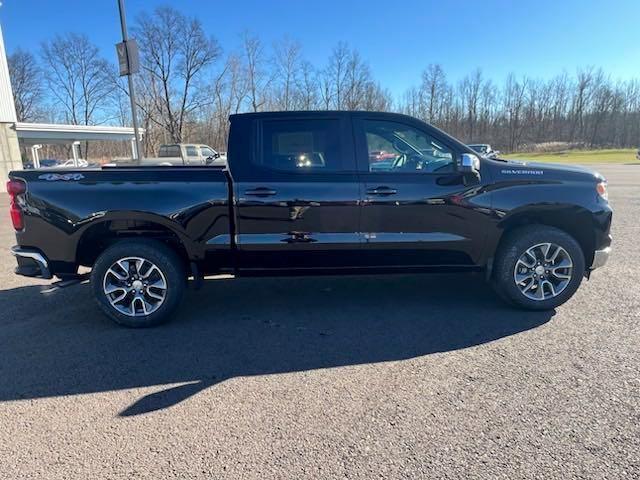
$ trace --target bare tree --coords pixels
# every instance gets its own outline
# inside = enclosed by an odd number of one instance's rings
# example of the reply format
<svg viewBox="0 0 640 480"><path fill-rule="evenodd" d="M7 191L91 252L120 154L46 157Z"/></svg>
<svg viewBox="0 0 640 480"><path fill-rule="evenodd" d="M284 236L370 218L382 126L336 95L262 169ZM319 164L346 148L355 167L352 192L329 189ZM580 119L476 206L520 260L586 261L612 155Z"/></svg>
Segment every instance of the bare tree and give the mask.
<svg viewBox="0 0 640 480"><path fill-rule="evenodd" d="M213 37L207 36L199 20L187 17L171 7L159 7L150 15L145 13L138 17L134 32L139 43L141 55L141 67L147 74L143 84L151 96L150 105L141 105L142 108L151 108L146 113L152 121L166 130L172 142L183 142L184 129L191 115L211 102L203 86L202 77L220 56L220 49L217 42Z"/></svg>
<svg viewBox="0 0 640 480"><path fill-rule="evenodd" d="M298 98L297 102L301 109L306 110L312 110L319 107L320 97L320 84L319 75L311 63L303 61L300 66L300 72L297 78L297 94Z"/></svg>
<svg viewBox="0 0 640 480"><path fill-rule="evenodd" d="M593 66L586 69L578 71L577 77L577 81L575 86L576 90L573 97L571 113L571 127L569 136L569 140L572 141L577 137L583 137L585 125L585 114L591 99L593 79Z"/></svg>
<svg viewBox="0 0 640 480"><path fill-rule="evenodd" d="M212 145L219 149L225 149L229 130L228 121L229 115L239 113L242 109L248 94L248 83L242 62L237 54L229 55L221 72L216 75L211 89L214 100L213 108L208 112L207 121L210 129L213 134Z"/></svg>
<svg viewBox="0 0 640 480"><path fill-rule="evenodd" d="M290 110L295 107L295 103L298 97L296 90L299 84L298 77L301 73L302 65L300 44L286 37L274 45L274 55L273 60L275 84L274 108L280 110Z"/></svg>
<svg viewBox="0 0 640 480"><path fill-rule="evenodd" d="M18 121L23 122L31 122L36 120L39 115L40 104L43 97L42 75L34 55L26 51L18 49L13 54L8 57L9 74L11 82L15 107Z"/></svg>
<svg viewBox="0 0 640 480"><path fill-rule="evenodd" d="M350 60L350 52L348 46L345 42L340 42L333 50L332 54L329 60L329 64L324 73L324 80L325 84L323 87L323 96L327 105L332 104L333 108L338 109L344 108L344 101L345 79L347 72L348 64Z"/></svg>
<svg viewBox="0 0 640 480"><path fill-rule="evenodd" d="M440 120L443 93L446 88L446 76L440 64L429 64L422 74L422 83L420 89L421 106L420 110L422 118L429 122L434 123Z"/></svg>
<svg viewBox="0 0 640 480"><path fill-rule="evenodd" d="M109 97L114 90L114 67L100 56L98 48L90 42L88 36L70 33L63 36L56 36L53 40L43 43L41 47L41 54L44 67L44 75L50 95L62 106L67 122L74 124L81 124L88 125L105 122L108 114Z"/></svg>
<svg viewBox="0 0 640 480"><path fill-rule="evenodd" d="M508 145L509 151L514 151L518 145L522 131L522 119L527 81L525 78L522 82L518 82L514 74L510 74L507 78L505 85L503 96L504 107L504 112L507 121Z"/></svg>
<svg viewBox="0 0 640 480"><path fill-rule="evenodd" d="M363 61L360 55L355 49L349 52L345 70L343 86L344 92L343 97L342 108L349 110L365 109L365 101L367 96L375 92L375 85L373 81L369 65Z"/></svg>
<svg viewBox="0 0 640 480"><path fill-rule="evenodd" d="M464 103L467 119L467 138L470 142L474 140L474 129L477 119L478 104L483 81L482 74L480 69L476 69L469 75L463 78L463 79L460 83L460 90L461 98Z"/></svg>
<svg viewBox="0 0 640 480"><path fill-rule="evenodd" d="M61 108L66 123L88 125L104 123L111 121L110 113L111 97L115 88L114 76L115 72L114 66L100 56L98 48L90 42L86 35L70 33L63 36L56 36L53 40L43 43L41 47L41 55L44 66L44 75L50 96ZM85 142L84 157L88 157L89 142Z"/></svg>
<svg viewBox="0 0 640 480"><path fill-rule="evenodd" d="M244 68L248 86L248 95L251 111L256 112L260 110L267 102L268 90L271 84L272 77L267 69L265 56L262 44L259 38L245 31L242 36Z"/></svg>

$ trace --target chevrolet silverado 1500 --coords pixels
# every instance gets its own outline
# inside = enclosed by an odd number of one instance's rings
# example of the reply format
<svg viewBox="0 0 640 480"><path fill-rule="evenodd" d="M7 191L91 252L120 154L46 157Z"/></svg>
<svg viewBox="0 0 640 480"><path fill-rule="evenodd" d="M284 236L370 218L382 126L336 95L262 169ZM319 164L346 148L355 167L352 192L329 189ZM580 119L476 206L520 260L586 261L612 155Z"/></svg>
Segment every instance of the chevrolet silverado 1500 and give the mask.
<svg viewBox="0 0 640 480"><path fill-rule="evenodd" d="M243 114L231 116L227 167L193 166L104 167L100 169L13 171L8 182L11 216L18 240L13 252L17 259L16 273L32 277L77 279L79 266L91 267L90 282L99 307L119 324L136 327L153 325L168 319L178 305L190 278L196 286L205 274L259 275L428 271L483 271L500 296L517 306L529 309L552 309L567 301L592 270L606 263L610 250L611 209L608 204L606 180L598 174L579 167L509 161L478 156L472 149L434 127L407 116L387 113L329 111ZM373 153L383 151L392 154L380 162Z"/></svg>

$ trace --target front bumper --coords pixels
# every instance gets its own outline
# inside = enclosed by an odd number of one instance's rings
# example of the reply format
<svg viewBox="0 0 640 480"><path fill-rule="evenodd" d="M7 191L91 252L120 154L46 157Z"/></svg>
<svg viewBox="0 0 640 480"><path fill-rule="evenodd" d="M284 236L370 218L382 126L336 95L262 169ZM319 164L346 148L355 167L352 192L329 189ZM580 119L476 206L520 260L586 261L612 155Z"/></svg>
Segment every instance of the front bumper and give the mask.
<svg viewBox="0 0 640 480"><path fill-rule="evenodd" d="M17 246L11 248L11 252L16 258L18 265L15 270L16 274L29 277L33 277L46 279L50 279L53 277L50 270L48 261L44 255L36 249Z"/></svg>
<svg viewBox="0 0 640 480"><path fill-rule="evenodd" d="M590 270L594 270L603 266L607 263L611 250L610 246L603 249L595 251L593 261L591 265Z"/></svg>

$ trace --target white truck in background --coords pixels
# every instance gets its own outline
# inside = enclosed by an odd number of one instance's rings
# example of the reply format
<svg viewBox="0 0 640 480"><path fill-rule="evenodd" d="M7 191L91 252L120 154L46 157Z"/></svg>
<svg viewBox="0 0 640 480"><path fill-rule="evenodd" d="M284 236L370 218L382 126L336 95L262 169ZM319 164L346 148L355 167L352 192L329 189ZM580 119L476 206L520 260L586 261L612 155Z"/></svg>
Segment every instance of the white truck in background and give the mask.
<svg viewBox="0 0 640 480"><path fill-rule="evenodd" d="M227 163L226 154L220 154L212 148L207 145L199 144L182 144L164 144L159 147L158 157L146 157L141 160L141 165L165 165L178 166L182 165L199 166L205 165L216 166L226 166Z"/></svg>

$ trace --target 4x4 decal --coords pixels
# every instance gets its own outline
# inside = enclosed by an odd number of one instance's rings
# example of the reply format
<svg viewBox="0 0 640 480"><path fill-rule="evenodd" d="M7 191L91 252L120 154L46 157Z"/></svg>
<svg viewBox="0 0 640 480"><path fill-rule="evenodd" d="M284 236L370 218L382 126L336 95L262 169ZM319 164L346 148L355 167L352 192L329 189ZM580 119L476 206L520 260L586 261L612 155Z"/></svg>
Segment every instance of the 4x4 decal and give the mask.
<svg viewBox="0 0 640 480"><path fill-rule="evenodd" d="M85 178L83 174L77 173L72 173L64 174L50 173L48 174L43 174L38 177L39 179L49 181L77 181Z"/></svg>

